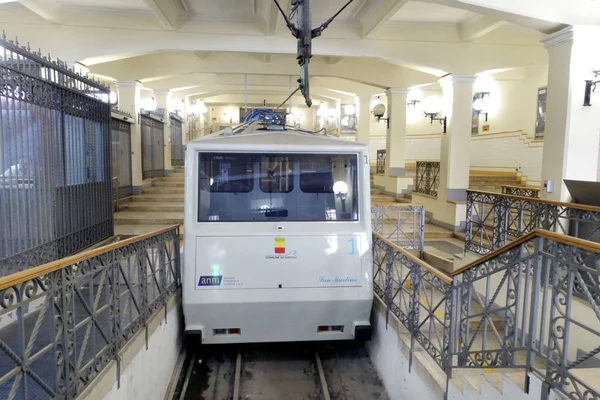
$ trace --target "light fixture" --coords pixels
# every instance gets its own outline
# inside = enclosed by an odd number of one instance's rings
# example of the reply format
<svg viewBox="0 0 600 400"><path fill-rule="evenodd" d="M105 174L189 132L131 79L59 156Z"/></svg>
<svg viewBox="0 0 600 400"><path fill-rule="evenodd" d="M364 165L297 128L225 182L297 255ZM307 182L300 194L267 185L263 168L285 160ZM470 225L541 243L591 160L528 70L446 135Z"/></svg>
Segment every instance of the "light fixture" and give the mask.
<svg viewBox="0 0 600 400"><path fill-rule="evenodd" d="M443 133L447 133L447 117L437 117L442 107L442 100L437 96L431 96L425 100L423 105L425 117L430 118L432 124L434 120L440 121L443 126Z"/></svg>
<svg viewBox="0 0 600 400"><path fill-rule="evenodd" d="M346 213L345 204L346 197L348 192L348 185L346 182L342 181L336 181L333 186L333 190L336 196L340 198L342 205L342 213Z"/></svg>
<svg viewBox="0 0 600 400"><path fill-rule="evenodd" d="M479 115L484 114L485 116L485 120L487 123L488 119L488 113L486 110L486 103L484 100L485 96L489 96L491 94L488 92L476 92L473 97L473 108L478 114Z"/></svg>
<svg viewBox="0 0 600 400"><path fill-rule="evenodd" d="M591 106L591 92L595 92L596 86L600 81L600 80L592 81L594 80L586 80L585 83L584 104L582 105L587 107ZM594 76L596 79L600 74L600 70L595 70L591 73L595 75Z"/></svg>
<svg viewBox="0 0 600 400"><path fill-rule="evenodd" d="M154 111L156 108L156 101L154 97L150 97L145 99L141 102L142 107L141 108L146 111Z"/></svg>
<svg viewBox="0 0 600 400"><path fill-rule="evenodd" d="M354 115L356 112L356 107L353 105L349 104L344 106L344 114L347 115Z"/></svg>
<svg viewBox="0 0 600 400"><path fill-rule="evenodd" d="M423 93L420 89L416 88L414 88L409 91L407 95L407 106L413 105L411 106L416 107L416 104L420 103L422 101L423 97Z"/></svg>
<svg viewBox="0 0 600 400"><path fill-rule="evenodd" d="M389 117L387 118L383 118L383 114L384 115L386 110L385 106L381 103L378 103L373 107L372 112L376 118L378 123L379 121L383 119L387 122L387 129L389 129Z"/></svg>

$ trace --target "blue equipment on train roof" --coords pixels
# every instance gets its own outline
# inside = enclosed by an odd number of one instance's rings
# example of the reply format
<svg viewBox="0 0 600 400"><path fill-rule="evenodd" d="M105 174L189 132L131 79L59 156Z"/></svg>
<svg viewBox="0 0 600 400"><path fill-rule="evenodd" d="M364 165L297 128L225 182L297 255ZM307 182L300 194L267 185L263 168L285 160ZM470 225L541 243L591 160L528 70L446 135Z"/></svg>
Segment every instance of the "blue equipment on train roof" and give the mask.
<svg viewBox="0 0 600 400"><path fill-rule="evenodd" d="M278 124L284 124L285 121L281 118L281 116L274 111L269 109L255 109L246 115L246 116L242 122L261 121L269 121Z"/></svg>

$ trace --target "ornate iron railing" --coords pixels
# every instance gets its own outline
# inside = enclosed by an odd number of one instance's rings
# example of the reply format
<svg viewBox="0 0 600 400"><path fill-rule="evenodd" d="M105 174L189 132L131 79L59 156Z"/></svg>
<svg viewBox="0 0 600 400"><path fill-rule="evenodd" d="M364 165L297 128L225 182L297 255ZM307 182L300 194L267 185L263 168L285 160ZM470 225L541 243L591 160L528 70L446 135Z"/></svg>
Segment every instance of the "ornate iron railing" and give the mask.
<svg viewBox="0 0 600 400"><path fill-rule="evenodd" d="M387 206L374 204L372 207L372 225L375 232L388 240L405 249L417 251L419 257L423 257L424 243L425 217L424 205L399 205Z"/></svg>
<svg viewBox="0 0 600 400"><path fill-rule="evenodd" d="M600 207L595 207L569 203L563 203L523 197L519 196L511 196L489 192L467 191L467 207L465 241L465 249L481 254L485 254L491 251L502 247L510 241L525 235L536 229L542 229L565 234L593 241L600 241Z"/></svg>
<svg viewBox="0 0 600 400"><path fill-rule="evenodd" d="M414 192L437 197L439 188L440 168L440 162L422 161L416 161L416 170L415 187Z"/></svg>
<svg viewBox="0 0 600 400"><path fill-rule="evenodd" d="M526 187L521 187L506 185L502 185L502 193L507 195L527 197L535 198L539 198L540 189L536 188Z"/></svg>
<svg viewBox="0 0 600 400"><path fill-rule="evenodd" d="M450 340L450 320L452 305L452 279L441 272L425 263L402 248L392 243L382 236L373 232L374 291L385 303L387 307L387 313L392 312L408 330L412 336L410 361L412 364L412 352L415 346L415 342L420 344L423 348L447 374L451 375Z"/></svg>
<svg viewBox="0 0 600 400"><path fill-rule="evenodd" d="M24 269L68 256L108 237L113 234L112 195L112 179L110 157L110 119L109 88L96 81L76 73L59 60L55 60L8 40L3 36L0 42L0 174L0 276L5 276Z"/></svg>
<svg viewBox="0 0 600 400"><path fill-rule="evenodd" d="M411 334L411 364L413 351L418 343L450 378L454 368L521 368L536 375L544 382L543 390L547 395L551 388L573 399L600 399L600 394L585 369L599 365L600 347L600 245L579 239L542 230L537 230L505 247L487 255L448 276L435 269L389 241L377 233L373 233L374 291L386 305L388 314L393 313ZM523 378L528 388L528 375L524 373Z"/></svg>
<svg viewBox="0 0 600 400"><path fill-rule="evenodd" d="M386 150L377 150L377 156L376 173L379 174L385 174L386 162Z"/></svg>
<svg viewBox="0 0 600 400"><path fill-rule="evenodd" d="M165 305L168 299L180 286L179 230L177 226L140 236L34 268L0 279L0 399L75 399L112 360L116 361L119 371L120 353L126 342L138 332L145 329L152 315Z"/></svg>

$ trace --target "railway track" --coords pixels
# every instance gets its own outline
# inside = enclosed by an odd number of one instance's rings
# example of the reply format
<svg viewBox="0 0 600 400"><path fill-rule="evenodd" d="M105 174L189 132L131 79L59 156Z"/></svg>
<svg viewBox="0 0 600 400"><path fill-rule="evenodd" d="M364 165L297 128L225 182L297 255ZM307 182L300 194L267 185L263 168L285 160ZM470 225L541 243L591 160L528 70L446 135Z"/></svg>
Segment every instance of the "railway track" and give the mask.
<svg viewBox="0 0 600 400"><path fill-rule="evenodd" d="M194 351L188 349L173 395L167 400L189 400L193 399L212 400L341 400L387 400L385 390L371 364L363 347L357 344L269 344L234 346L213 346Z"/></svg>

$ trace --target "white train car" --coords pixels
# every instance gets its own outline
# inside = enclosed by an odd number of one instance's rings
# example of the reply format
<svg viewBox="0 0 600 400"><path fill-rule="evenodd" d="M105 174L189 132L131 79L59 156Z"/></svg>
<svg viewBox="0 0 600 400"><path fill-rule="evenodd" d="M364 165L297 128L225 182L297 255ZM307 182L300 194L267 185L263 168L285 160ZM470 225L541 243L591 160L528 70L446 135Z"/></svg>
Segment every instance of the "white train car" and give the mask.
<svg viewBox="0 0 600 400"><path fill-rule="evenodd" d="M186 154L185 211L182 283L185 333L204 344L346 340L371 340L370 315L373 299L372 252L368 148L363 144L295 130L260 122L254 122L188 142Z"/></svg>

